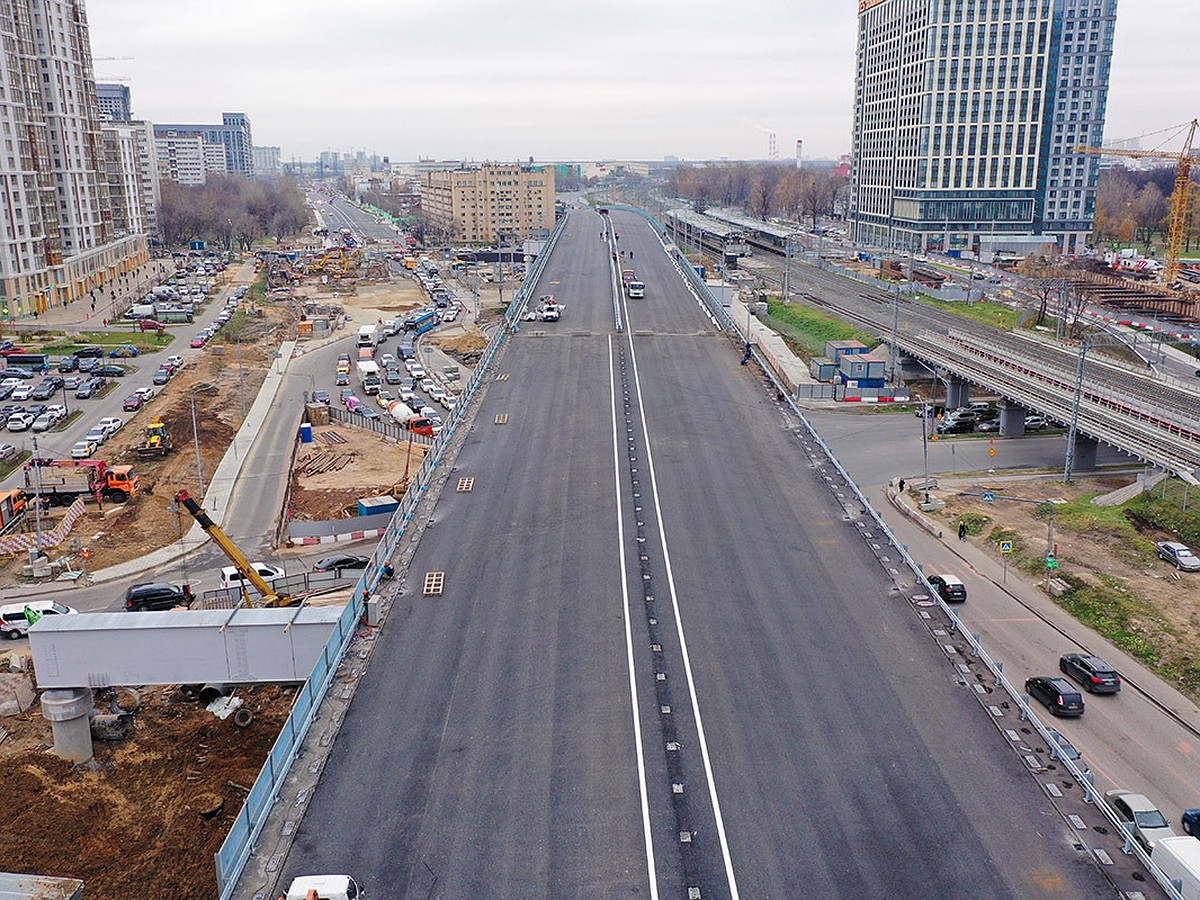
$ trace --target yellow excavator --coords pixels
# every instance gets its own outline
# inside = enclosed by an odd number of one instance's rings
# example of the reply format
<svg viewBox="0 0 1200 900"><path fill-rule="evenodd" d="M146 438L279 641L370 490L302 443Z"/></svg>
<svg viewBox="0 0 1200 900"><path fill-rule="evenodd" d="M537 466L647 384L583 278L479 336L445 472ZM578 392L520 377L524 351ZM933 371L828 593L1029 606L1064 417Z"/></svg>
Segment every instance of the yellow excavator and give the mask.
<svg viewBox="0 0 1200 900"><path fill-rule="evenodd" d="M285 593L277 593L274 587L261 577L242 552L191 496L187 490L181 490L176 494L175 501L187 510L229 559L240 574L243 582L242 593L247 606L254 607L282 607L299 605L300 600ZM245 586L247 582L261 595L257 598L252 597Z"/></svg>
<svg viewBox="0 0 1200 900"><path fill-rule="evenodd" d="M172 448L172 443L170 435L160 416L156 415L147 427L143 443L136 448L139 453L145 455L155 455L166 456Z"/></svg>

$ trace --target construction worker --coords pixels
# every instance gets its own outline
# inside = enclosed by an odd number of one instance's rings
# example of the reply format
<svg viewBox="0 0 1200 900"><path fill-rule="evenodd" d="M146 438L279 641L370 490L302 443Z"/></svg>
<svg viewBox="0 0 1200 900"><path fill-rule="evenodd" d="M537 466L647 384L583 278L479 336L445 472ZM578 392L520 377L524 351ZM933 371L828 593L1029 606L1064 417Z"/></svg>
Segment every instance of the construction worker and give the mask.
<svg viewBox="0 0 1200 900"><path fill-rule="evenodd" d="M25 605L23 612L29 626L31 627L39 621L43 614L32 609L29 605Z"/></svg>

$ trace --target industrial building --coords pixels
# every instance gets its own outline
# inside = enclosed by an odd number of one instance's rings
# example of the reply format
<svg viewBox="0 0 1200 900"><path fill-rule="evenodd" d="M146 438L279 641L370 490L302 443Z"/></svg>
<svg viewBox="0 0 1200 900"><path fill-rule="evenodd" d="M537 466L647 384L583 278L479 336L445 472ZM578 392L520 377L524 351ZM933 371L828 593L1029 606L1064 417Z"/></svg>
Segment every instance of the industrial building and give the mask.
<svg viewBox="0 0 1200 900"><path fill-rule="evenodd" d="M859 4L850 213L851 235L857 242L892 248L973 254L981 233L1022 246L1045 243L1031 238L1050 237L1063 253L1081 252L1093 226L1099 158L1075 151L1078 146L1100 146L1103 134L1117 0L894 0L862 0Z"/></svg>

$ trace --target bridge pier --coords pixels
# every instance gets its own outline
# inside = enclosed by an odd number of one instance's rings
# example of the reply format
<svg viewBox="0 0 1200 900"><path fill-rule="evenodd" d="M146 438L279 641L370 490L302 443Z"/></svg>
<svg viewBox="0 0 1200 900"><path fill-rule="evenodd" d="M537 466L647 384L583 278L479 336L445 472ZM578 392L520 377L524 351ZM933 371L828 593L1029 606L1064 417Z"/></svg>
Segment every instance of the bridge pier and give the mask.
<svg viewBox="0 0 1200 900"><path fill-rule="evenodd" d="M949 410L964 406L969 402L969 382L951 376L945 379L946 391L946 409Z"/></svg>
<svg viewBox="0 0 1200 900"><path fill-rule="evenodd" d="M1072 467L1074 471L1095 471L1099 442L1095 439L1084 436L1077 433L1074 442L1074 458Z"/></svg>
<svg viewBox="0 0 1200 900"><path fill-rule="evenodd" d="M1015 437L1022 436L1025 432L1025 410L1022 406L1003 401L1000 405L1000 423L999 434L1006 437L1010 436Z"/></svg>

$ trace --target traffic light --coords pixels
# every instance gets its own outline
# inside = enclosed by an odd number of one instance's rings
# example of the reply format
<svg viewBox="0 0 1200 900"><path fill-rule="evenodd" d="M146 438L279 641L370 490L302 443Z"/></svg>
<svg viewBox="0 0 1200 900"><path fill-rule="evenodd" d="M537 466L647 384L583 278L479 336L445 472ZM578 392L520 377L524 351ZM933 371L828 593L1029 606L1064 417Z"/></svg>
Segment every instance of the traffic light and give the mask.
<svg viewBox="0 0 1200 900"><path fill-rule="evenodd" d="M1053 556L1048 556L1046 559L1046 565L1048 569L1055 569L1059 567L1059 564Z"/></svg>

